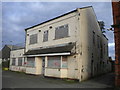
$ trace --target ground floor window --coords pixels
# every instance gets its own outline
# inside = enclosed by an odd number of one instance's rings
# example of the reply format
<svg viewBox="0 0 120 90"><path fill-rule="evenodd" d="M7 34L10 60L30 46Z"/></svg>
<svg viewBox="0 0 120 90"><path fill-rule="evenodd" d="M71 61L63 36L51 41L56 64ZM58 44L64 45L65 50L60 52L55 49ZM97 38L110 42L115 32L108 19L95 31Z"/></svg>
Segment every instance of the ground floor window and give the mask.
<svg viewBox="0 0 120 90"><path fill-rule="evenodd" d="M48 60L47 67L52 68L61 68L61 56L51 56L47 58L49 59Z"/></svg>
<svg viewBox="0 0 120 90"><path fill-rule="evenodd" d="M67 56L62 56L62 68L67 68L68 67L67 64Z"/></svg>
<svg viewBox="0 0 120 90"><path fill-rule="evenodd" d="M12 65L16 65L16 58L12 58Z"/></svg>
<svg viewBox="0 0 120 90"><path fill-rule="evenodd" d="M30 67L35 67L35 57L28 57L27 60L27 66Z"/></svg>
<svg viewBox="0 0 120 90"><path fill-rule="evenodd" d="M19 57L18 60L18 66L22 66L22 57Z"/></svg>

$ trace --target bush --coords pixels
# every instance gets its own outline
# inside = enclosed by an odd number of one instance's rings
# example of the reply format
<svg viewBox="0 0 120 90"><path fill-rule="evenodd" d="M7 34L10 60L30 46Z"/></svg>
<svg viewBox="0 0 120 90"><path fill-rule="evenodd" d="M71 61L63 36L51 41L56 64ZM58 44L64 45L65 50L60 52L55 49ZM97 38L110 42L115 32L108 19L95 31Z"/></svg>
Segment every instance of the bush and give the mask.
<svg viewBox="0 0 120 90"><path fill-rule="evenodd" d="M7 68L3 68L3 70L8 71L6 70L10 70Z"/></svg>
<svg viewBox="0 0 120 90"><path fill-rule="evenodd" d="M9 65L10 61L9 60L7 61L2 62L2 68L9 68Z"/></svg>

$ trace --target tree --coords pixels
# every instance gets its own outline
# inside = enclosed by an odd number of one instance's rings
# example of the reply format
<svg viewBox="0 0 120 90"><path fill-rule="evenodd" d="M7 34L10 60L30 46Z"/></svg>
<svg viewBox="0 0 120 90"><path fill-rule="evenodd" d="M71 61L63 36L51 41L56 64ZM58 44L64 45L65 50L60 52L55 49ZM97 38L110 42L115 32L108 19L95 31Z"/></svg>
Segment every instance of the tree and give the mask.
<svg viewBox="0 0 120 90"><path fill-rule="evenodd" d="M102 32L102 33L106 33L105 30L105 25L104 21L98 21L98 23Z"/></svg>

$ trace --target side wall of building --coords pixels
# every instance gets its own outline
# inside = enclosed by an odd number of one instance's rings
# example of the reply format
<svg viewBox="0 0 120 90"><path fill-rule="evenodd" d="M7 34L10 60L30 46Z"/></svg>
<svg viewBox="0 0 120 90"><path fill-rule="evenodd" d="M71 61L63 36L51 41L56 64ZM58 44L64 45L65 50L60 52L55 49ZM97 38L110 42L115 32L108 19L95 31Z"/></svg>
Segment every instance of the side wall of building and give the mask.
<svg viewBox="0 0 120 90"><path fill-rule="evenodd" d="M107 61L108 59L108 54L106 54L105 55L103 51L104 47L106 51L108 47L108 42L106 38L105 39L101 31L99 26L94 12L92 8L91 6L91 8L81 9L79 9L80 15L80 21L79 25L80 29L80 41L79 39L80 56L82 60L81 62L82 66L80 69L81 74L79 75L81 75L79 80L85 80L96 75L103 73L103 70L106 71L104 67L103 69L101 63L103 63L103 61ZM103 53L104 55L103 57Z"/></svg>

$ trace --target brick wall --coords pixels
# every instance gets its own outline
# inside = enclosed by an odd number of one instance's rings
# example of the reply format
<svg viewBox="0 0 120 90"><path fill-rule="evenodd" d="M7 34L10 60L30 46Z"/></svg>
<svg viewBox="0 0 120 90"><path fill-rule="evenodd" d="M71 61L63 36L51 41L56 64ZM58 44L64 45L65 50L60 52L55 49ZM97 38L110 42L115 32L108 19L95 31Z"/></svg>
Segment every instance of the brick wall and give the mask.
<svg viewBox="0 0 120 90"><path fill-rule="evenodd" d="M115 44L115 76L116 74L115 79L115 84L116 86L120 86L120 1L118 2L112 2L113 14L114 26L113 24L114 30Z"/></svg>

